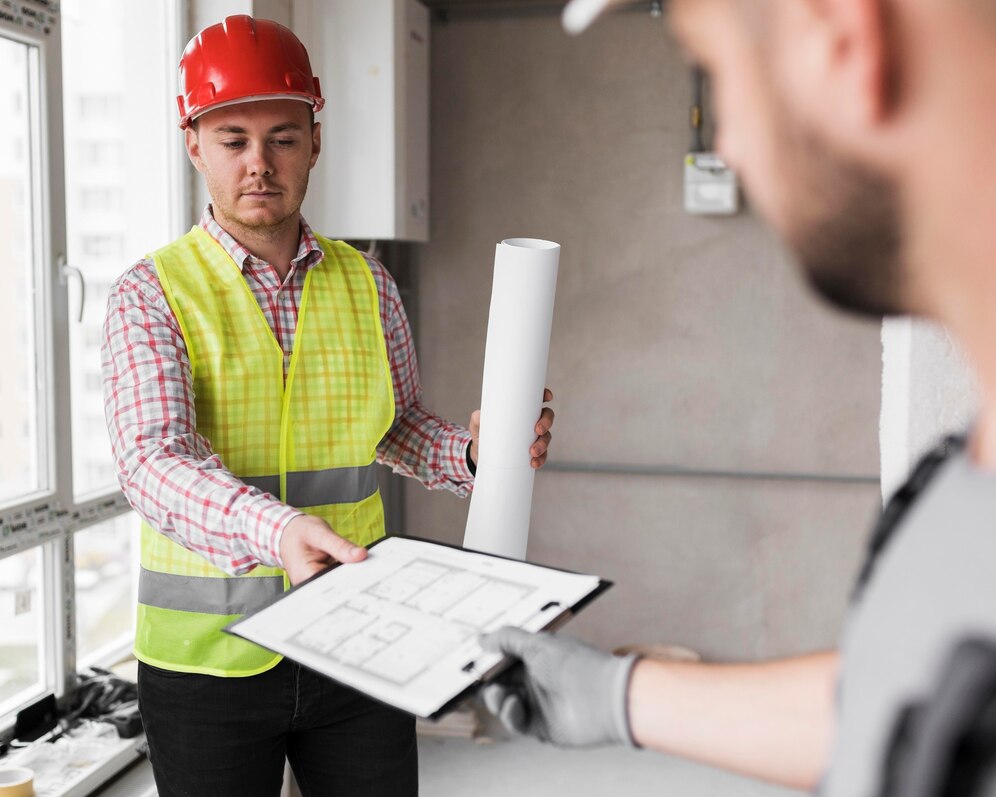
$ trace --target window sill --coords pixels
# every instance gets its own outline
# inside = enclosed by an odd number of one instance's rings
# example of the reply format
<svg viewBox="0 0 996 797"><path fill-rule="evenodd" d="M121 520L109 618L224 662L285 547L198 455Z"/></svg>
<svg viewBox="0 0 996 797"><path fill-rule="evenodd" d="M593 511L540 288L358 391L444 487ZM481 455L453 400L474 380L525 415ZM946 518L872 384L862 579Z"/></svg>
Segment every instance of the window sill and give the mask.
<svg viewBox="0 0 996 797"><path fill-rule="evenodd" d="M107 724L108 733L82 733L69 737L63 737L51 744L45 743L45 736L29 748L13 751L4 759L4 766L28 768L34 772L35 797L87 797L143 755L145 740L144 733L129 739L120 739L113 728ZM99 723L92 723L85 727L93 728Z"/></svg>

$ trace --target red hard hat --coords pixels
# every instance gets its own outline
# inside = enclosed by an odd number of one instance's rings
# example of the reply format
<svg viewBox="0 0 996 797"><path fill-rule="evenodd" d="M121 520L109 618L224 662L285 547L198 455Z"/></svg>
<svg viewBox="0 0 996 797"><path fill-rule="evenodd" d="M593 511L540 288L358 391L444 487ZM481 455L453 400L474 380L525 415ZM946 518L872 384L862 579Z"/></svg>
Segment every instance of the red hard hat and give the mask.
<svg viewBox="0 0 996 797"><path fill-rule="evenodd" d="M318 79L313 75L308 54L304 46L291 30L271 20L258 20L246 15L237 15L202 30L186 46L179 64L179 82L181 94L177 98L181 129L189 126L191 120L214 108L252 100L287 98L310 102L317 113L324 105Z"/></svg>

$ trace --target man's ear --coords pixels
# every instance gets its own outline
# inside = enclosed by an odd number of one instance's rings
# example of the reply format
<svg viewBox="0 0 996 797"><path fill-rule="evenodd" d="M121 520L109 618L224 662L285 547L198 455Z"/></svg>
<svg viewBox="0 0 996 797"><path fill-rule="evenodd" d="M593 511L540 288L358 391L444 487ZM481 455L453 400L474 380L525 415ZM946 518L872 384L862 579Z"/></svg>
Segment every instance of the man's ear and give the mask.
<svg viewBox="0 0 996 797"><path fill-rule="evenodd" d="M203 173L203 162L199 142L199 134L191 125L185 129L185 145L188 156L195 169Z"/></svg>
<svg viewBox="0 0 996 797"><path fill-rule="evenodd" d="M899 61L900 47L889 21L891 7L887 0L811 0L821 7L833 38L829 67L843 77L839 90L848 94L847 104L858 110L865 123L882 122L893 113L899 100L900 65Z"/></svg>
<svg viewBox="0 0 996 797"><path fill-rule="evenodd" d="M315 122L317 123L313 123L312 132L312 152L310 162L310 168L313 168L317 162L321 149L321 123Z"/></svg>

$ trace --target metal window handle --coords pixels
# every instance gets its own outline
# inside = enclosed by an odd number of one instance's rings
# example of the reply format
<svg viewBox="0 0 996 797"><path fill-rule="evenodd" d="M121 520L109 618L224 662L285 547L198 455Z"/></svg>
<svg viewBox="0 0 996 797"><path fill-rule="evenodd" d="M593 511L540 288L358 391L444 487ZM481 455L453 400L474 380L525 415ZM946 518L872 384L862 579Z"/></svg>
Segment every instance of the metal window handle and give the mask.
<svg viewBox="0 0 996 797"><path fill-rule="evenodd" d="M66 261L65 257L60 255L58 259L60 278L61 284L66 284L69 276L74 276L79 280L80 290L79 308L77 316L78 323L82 323L85 303L85 279L81 270L77 267L70 264Z"/></svg>

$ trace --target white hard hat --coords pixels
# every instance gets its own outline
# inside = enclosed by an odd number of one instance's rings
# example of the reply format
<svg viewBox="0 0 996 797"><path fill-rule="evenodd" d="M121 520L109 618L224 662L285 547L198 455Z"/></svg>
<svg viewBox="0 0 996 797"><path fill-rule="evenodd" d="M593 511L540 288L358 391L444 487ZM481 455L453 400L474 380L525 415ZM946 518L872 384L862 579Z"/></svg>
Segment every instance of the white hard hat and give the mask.
<svg viewBox="0 0 996 797"><path fill-rule="evenodd" d="M562 25L567 32L574 35L580 34L599 16L610 6L623 1L621 0L570 0L564 9L562 16Z"/></svg>

